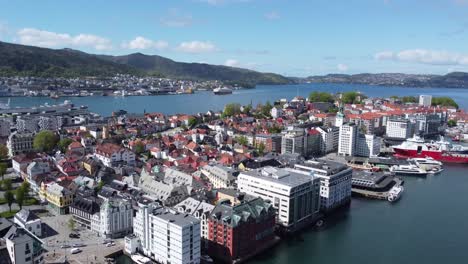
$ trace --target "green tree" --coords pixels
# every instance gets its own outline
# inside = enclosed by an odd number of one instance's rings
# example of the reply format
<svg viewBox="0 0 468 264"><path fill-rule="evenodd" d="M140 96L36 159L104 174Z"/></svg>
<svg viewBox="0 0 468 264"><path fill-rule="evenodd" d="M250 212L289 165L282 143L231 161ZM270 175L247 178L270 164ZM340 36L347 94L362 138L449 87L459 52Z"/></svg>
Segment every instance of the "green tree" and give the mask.
<svg viewBox="0 0 468 264"><path fill-rule="evenodd" d="M361 102L362 100L366 98L366 96L357 92L351 91L353 92L346 92L342 94L342 99L341 99L343 103L354 104L362 103Z"/></svg>
<svg viewBox="0 0 468 264"><path fill-rule="evenodd" d="M225 117L229 117L240 113L241 112L240 109L241 108L240 104L235 103L232 103L225 105L223 112L223 116Z"/></svg>
<svg viewBox="0 0 468 264"><path fill-rule="evenodd" d="M75 223L73 219L74 218L70 218L68 221L67 225L70 230L73 231L75 228Z"/></svg>
<svg viewBox="0 0 468 264"><path fill-rule="evenodd" d="M11 212L11 207L14 201L14 195L12 191L10 190L9 190L5 192L4 195L5 200L6 200L9 207L9 211Z"/></svg>
<svg viewBox="0 0 468 264"><path fill-rule="evenodd" d="M312 102L328 102L333 103L334 101L334 97L332 94L325 92L321 92L315 91L309 94L309 101Z"/></svg>
<svg viewBox="0 0 468 264"><path fill-rule="evenodd" d="M26 181L25 181L21 184L20 189L22 189L26 198L28 198L30 190L30 183Z"/></svg>
<svg viewBox="0 0 468 264"><path fill-rule="evenodd" d="M261 113L265 116L269 117L271 116L270 112L273 107L269 101L267 101L266 104L261 107Z"/></svg>
<svg viewBox="0 0 468 264"><path fill-rule="evenodd" d="M447 107L451 106L456 108L457 110L459 107L459 106L452 98L448 97L436 97L432 98L432 103L431 101L432 106L443 106Z"/></svg>
<svg viewBox="0 0 468 264"><path fill-rule="evenodd" d="M252 109L252 104L249 104L243 107L243 111L241 111L245 114L250 114L250 112Z"/></svg>
<svg viewBox="0 0 468 264"><path fill-rule="evenodd" d="M457 121L452 119L447 122L447 123L449 127L455 127L457 125Z"/></svg>
<svg viewBox="0 0 468 264"><path fill-rule="evenodd" d="M4 176L7 171L7 164L3 162L1 163L0 164L0 174L2 178L2 180L4 180Z"/></svg>
<svg viewBox="0 0 468 264"><path fill-rule="evenodd" d="M62 139L58 142L58 146L63 153L65 153L66 152L68 147L73 141L72 139L68 138L64 138Z"/></svg>
<svg viewBox="0 0 468 264"><path fill-rule="evenodd" d="M3 185L3 189L6 190L11 190L12 188L12 183L11 179L6 179L2 181Z"/></svg>
<svg viewBox="0 0 468 264"><path fill-rule="evenodd" d="M100 180L102 181L99 181L98 186L97 184L96 191L98 192L102 189L105 184L104 181Z"/></svg>
<svg viewBox="0 0 468 264"><path fill-rule="evenodd" d="M248 145L248 141L247 137L241 135L241 136L236 137L236 141L241 145L245 146Z"/></svg>
<svg viewBox="0 0 468 264"><path fill-rule="evenodd" d="M262 155L264 154L265 148L266 147L264 143L262 142L258 145L257 149L259 154Z"/></svg>
<svg viewBox="0 0 468 264"><path fill-rule="evenodd" d="M139 142L136 143L135 148L135 153L139 155L140 154L144 152L145 151L145 147L143 143L139 141Z"/></svg>
<svg viewBox="0 0 468 264"><path fill-rule="evenodd" d="M36 150L43 152L51 152L56 146L58 141L58 137L51 131L46 130L40 132L34 137L33 146Z"/></svg>
<svg viewBox="0 0 468 264"><path fill-rule="evenodd" d="M194 117L190 117L188 121L188 124L190 128L191 128L195 127L198 123L198 119Z"/></svg>
<svg viewBox="0 0 468 264"><path fill-rule="evenodd" d="M19 188L15 190L16 196L16 202L20 208L21 210L25 199L25 190L21 188Z"/></svg>
<svg viewBox="0 0 468 264"><path fill-rule="evenodd" d="M4 160L4 159L8 158L8 149L4 144L0 144L0 160Z"/></svg>
<svg viewBox="0 0 468 264"><path fill-rule="evenodd" d="M404 103L416 103L418 101L416 97L412 96L405 96L401 98L401 101Z"/></svg>
<svg viewBox="0 0 468 264"><path fill-rule="evenodd" d="M281 132L282 130L283 129L279 126L277 126L276 124L272 126L273 127L268 128L268 132L272 134L276 134Z"/></svg>

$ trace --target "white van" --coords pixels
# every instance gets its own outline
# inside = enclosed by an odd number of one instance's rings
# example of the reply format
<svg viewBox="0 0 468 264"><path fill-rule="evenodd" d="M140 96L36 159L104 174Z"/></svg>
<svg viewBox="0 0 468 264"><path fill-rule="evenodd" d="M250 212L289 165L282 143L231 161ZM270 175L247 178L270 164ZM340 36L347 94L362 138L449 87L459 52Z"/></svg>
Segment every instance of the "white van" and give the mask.
<svg viewBox="0 0 468 264"><path fill-rule="evenodd" d="M82 252L82 250L78 248L72 248L70 251L71 254L77 254L81 252Z"/></svg>

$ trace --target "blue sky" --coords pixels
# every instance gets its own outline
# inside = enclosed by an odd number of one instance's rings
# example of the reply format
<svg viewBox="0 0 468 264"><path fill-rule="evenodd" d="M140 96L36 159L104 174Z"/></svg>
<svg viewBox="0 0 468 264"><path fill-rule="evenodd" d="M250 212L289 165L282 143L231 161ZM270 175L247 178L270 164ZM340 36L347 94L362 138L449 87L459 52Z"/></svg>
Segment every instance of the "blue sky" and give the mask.
<svg viewBox="0 0 468 264"><path fill-rule="evenodd" d="M451 71L468 71L468 0L345 0L339 1L233 0L198 0L70 1L40 1L0 0L0 40L10 42L54 48L68 47L93 53L118 55L139 52L164 56L178 61L207 63L233 66L278 73L290 76L304 76L331 73L390 72L445 74Z"/></svg>

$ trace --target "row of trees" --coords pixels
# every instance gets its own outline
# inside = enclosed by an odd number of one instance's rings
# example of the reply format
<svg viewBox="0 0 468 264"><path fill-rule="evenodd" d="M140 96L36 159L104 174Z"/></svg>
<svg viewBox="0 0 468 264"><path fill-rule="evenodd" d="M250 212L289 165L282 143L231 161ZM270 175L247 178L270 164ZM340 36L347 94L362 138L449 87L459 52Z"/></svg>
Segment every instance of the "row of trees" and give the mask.
<svg viewBox="0 0 468 264"><path fill-rule="evenodd" d="M432 98L432 106L444 106L448 107L451 106L456 108L457 110L459 107L459 106L452 98L448 97L436 97Z"/></svg>
<svg viewBox="0 0 468 264"><path fill-rule="evenodd" d="M23 182L20 186L20 187L15 190L12 190L12 184L10 179L7 179L2 181L2 187L6 190L4 194L4 198L9 207L9 211L11 212L11 208L12 204L16 201L16 202L20 208L20 210L29 196L30 184L27 182Z"/></svg>
<svg viewBox="0 0 468 264"><path fill-rule="evenodd" d="M230 103L225 105L222 115L222 117L229 117L237 115L242 113L247 114L249 114L252 110L253 109L251 104L247 105L243 107L240 104L236 103ZM268 101L264 104L258 104L256 109L256 113L263 116L264 117L269 117L271 116L270 112L273 107L273 105ZM189 121L189 126L190 124L190 119Z"/></svg>

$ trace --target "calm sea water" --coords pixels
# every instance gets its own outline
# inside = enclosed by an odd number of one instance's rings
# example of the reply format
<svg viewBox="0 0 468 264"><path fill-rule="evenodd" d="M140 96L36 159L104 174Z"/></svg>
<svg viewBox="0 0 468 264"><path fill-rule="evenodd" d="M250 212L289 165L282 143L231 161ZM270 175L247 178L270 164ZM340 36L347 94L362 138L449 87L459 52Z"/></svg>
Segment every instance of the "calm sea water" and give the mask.
<svg viewBox="0 0 468 264"><path fill-rule="evenodd" d="M313 91L324 91L333 93L337 92L352 91L360 91L370 97L380 97L396 95L399 96L427 94L435 96L451 96L463 109L468 109L468 89L430 88L420 88L390 87L359 85L338 84L303 84L299 85L280 85L276 86L260 85L255 89L234 91L233 94L220 96L207 91L188 95L139 96L131 97L63 97L56 100L45 97L23 97L11 98L11 106L25 106L40 105L46 103L53 104L62 102L67 99L72 101L76 105L88 105L92 111L104 115L109 115L114 111L123 109L133 113L154 112L162 112L167 114L204 112L210 110L221 110L225 104L235 102L243 104L247 104L251 102L255 105L259 103L264 103L268 100L273 101L283 98L290 99L297 95L306 97ZM3 97L1 101L7 101Z"/></svg>
<svg viewBox="0 0 468 264"><path fill-rule="evenodd" d="M282 242L275 248L249 262L251 264L280 264L327 263L338 264L342 263L407 264L422 263L426 264L455 263L468 263L467 241L468 237L468 166L458 165L445 165L445 171L440 174L424 178L405 178L405 192L399 202L391 204L388 202L353 198L350 209L338 217L326 221L327 227L321 231L308 230L303 232L297 238ZM117 263L122 264L131 264L130 258L124 256L120 256Z"/></svg>

